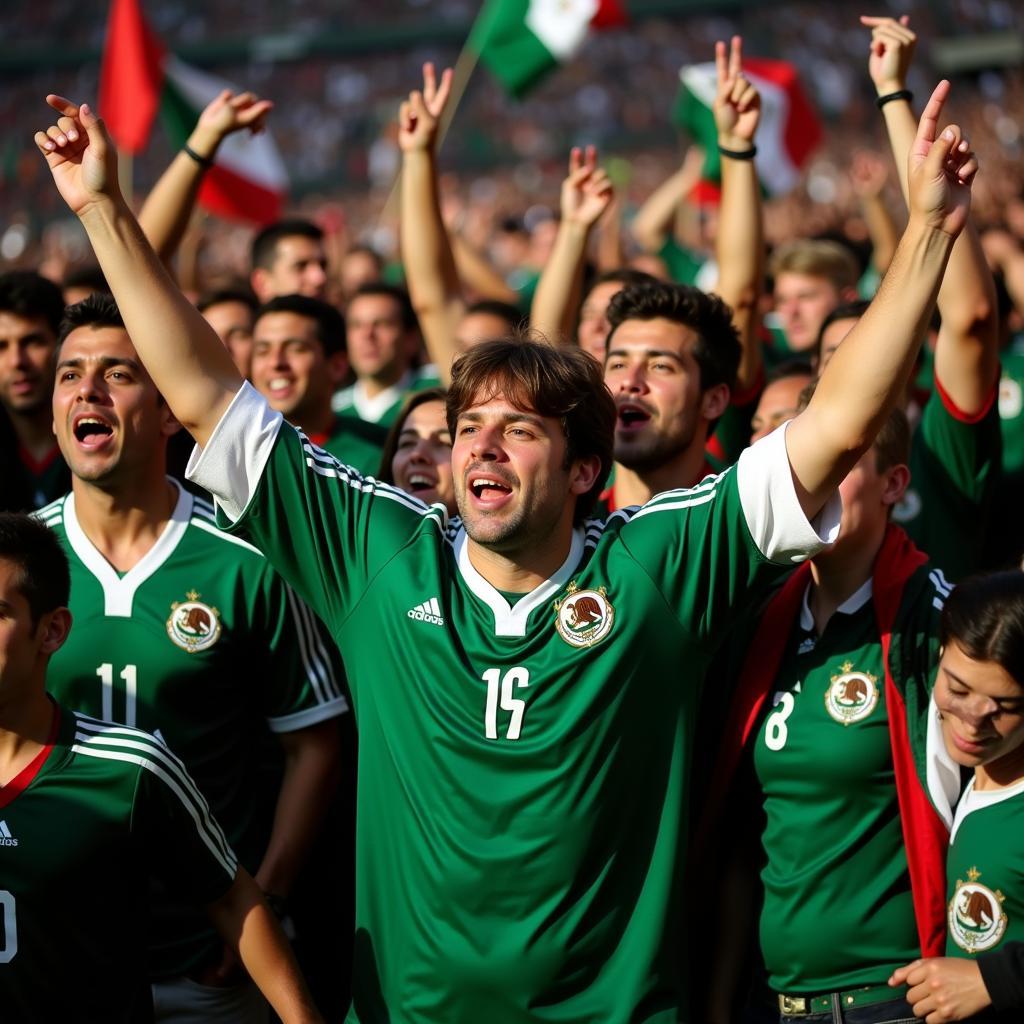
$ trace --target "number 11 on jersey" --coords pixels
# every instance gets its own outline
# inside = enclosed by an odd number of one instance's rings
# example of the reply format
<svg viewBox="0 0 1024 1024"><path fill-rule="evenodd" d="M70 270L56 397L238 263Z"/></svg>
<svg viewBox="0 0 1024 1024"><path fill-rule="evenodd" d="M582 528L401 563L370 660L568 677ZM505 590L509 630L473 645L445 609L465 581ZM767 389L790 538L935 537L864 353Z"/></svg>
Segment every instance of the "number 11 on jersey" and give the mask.
<svg viewBox="0 0 1024 1024"><path fill-rule="evenodd" d="M102 718L107 721L122 721L126 726L136 727L137 667L134 665L126 665L118 676L125 683L125 711L123 720L114 717L114 682L113 665L105 662L95 672L101 678L102 692Z"/></svg>
<svg viewBox="0 0 1024 1024"><path fill-rule="evenodd" d="M497 711L499 706L511 715L506 733L506 739L519 740L525 709L525 701L514 696L514 692L517 687L525 688L529 686L529 671L522 667L513 667L502 674L501 669L493 668L484 671L483 678L487 684L487 693L485 711L485 734L488 739L498 739Z"/></svg>

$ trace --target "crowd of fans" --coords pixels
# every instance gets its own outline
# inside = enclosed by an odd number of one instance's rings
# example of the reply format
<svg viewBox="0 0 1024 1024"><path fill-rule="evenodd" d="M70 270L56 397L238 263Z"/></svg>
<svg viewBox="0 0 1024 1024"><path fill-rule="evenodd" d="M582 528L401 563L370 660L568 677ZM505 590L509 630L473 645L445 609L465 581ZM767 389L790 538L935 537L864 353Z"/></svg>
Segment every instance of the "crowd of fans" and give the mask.
<svg viewBox="0 0 1024 1024"><path fill-rule="evenodd" d="M86 73L33 75L0 101L36 148L18 157L0 213L0 695L0 1001L19 1020L255 1021L341 1019L376 1021L684 1020L869 1024L1020 1019L1024 1003L1024 539L1018 511L1024 490L1024 77L1010 69L939 85L928 42L947 32L1007 28L1008 5L961 2L910 20L793 4L740 12L743 41L722 19L651 20L606 36L519 107L477 76L443 137L455 76L418 53L228 69L250 92L221 96L205 109L182 151L148 153L132 204L119 191L113 145L84 99L94 92ZM765 199L755 168L761 99L742 69L744 48L794 59L825 120L826 139L793 195ZM227 136L271 127L306 191L286 218L257 232L196 215L198 187ZM671 145L667 114L682 63L715 60L719 198L700 200L704 153ZM236 24L229 7L181 2L162 11L160 30L192 39ZM281 8L257 5L244 14L252 33L279 30ZM346 17L310 3L302 29L326 33ZM11 40L41 17L76 20L56 2L23 16ZM425 6L392 0L376 16L415 21ZM67 42L92 46L96 32L75 24Z"/></svg>

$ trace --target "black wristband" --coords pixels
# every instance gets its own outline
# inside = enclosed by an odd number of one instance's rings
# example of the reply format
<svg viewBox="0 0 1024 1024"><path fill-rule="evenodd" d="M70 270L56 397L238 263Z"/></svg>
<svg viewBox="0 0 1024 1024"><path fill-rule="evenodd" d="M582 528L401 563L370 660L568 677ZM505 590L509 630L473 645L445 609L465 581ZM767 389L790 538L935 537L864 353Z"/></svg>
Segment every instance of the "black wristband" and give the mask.
<svg viewBox="0 0 1024 1024"><path fill-rule="evenodd" d="M757 147L753 144L749 150L739 151L728 149L719 144L717 148L720 155L737 160L753 160L757 152Z"/></svg>
<svg viewBox="0 0 1024 1024"><path fill-rule="evenodd" d="M201 156L186 143L182 146L182 151L194 160L198 164L205 169L212 167L214 163L213 158Z"/></svg>
<svg viewBox="0 0 1024 1024"><path fill-rule="evenodd" d="M909 102L913 100L913 93L907 89L902 89L877 97L876 102L877 107L881 110L887 103L897 100L906 100Z"/></svg>

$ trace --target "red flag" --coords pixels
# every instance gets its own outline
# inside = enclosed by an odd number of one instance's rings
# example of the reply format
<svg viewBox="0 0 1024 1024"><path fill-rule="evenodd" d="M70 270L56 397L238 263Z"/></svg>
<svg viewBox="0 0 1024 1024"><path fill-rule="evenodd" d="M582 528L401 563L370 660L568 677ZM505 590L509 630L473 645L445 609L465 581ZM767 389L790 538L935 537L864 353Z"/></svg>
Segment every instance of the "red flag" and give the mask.
<svg viewBox="0 0 1024 1024"><path fill-rule="evenodd" d="M120 149L136 154L145 147L159 105L164 76L163 66L164 52L163 46L146 23L138 0L112 0L101 67L99 98L99 113L104 119L112 137Z"/></svg>

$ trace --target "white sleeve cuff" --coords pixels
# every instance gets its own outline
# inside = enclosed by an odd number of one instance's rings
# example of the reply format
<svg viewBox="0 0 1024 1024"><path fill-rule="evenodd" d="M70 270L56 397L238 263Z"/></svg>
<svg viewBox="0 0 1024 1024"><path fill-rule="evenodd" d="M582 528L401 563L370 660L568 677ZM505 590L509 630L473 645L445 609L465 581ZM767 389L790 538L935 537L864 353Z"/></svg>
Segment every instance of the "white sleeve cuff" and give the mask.
<svg viewBox="0 0 1024 1024"><path fill-rule="evenodd" d="M807 520L797 497L785 441L785 433L788 423L784 425L743 451L737 463L737 484L741 503L748 528L755 543L765 557L778 564L801 563L838 539L842 508L838 490L833 494L813 522Z"/></svg>
<svg viewBox="0 0 1024 1024"><path fill-rule="evenodd" d="M252 498L264 470L283 420L281 414L271 409L263 398L248 382L244 382L203 448L195 447L186 468L186 478L198 484L214 495L216 503L233 523L239 519Z"/></svg>

